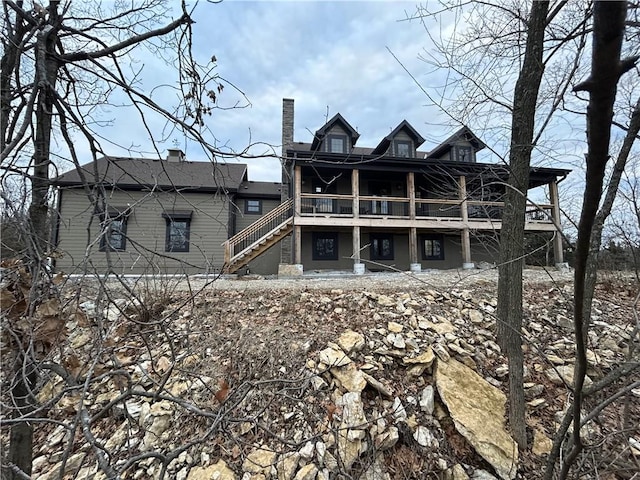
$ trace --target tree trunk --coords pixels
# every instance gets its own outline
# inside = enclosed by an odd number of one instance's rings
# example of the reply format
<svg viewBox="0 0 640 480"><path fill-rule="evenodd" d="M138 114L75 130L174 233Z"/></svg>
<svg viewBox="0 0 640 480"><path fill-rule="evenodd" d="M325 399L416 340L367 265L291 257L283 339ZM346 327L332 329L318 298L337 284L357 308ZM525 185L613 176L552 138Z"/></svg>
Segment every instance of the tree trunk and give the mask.
<svg viewBox="0 0 640 480"><path fill-rule="evenodd" d="M574 321L576 348L574 399L572 405L574 423L573 440L573 447L567 456L560 474L561 479L567 478L569 470L582 450L580 430L583 389L587 366L586 355L586 345L591 299L587 297L589 282L587 278L592 236L594 231L598 231L596 220L603 188L606 166L608 160L613 109L619 77L631 66L620 62L621 49L625 27L626 9L626 2L611 2L597 1L594 7L594 19L591 75L586 81L576 86L574 90L589 92L590 98L587 110L587 136L588 150L586 160L586 182L575 253L574 312ZM585 303L589 303L589 307L585 309Z"/></svg>
<svg viewBox="0 0 640 480"><path fill-rule="evenodd" d="M35 116L36 127L34 147L31 203L29 209L29 215L31 234L36 255L31 260L43 260L48 248L49 235L48 222L48 207L50 183L49 179L51 134L54 100L54 91L58 69L58 63L54 55L56 36L53 26L47 25L38 34L36 53L36 80L38 91L37 106Z"/></svg>
<svg viewBox="0 0 640 480"><path fill-rule="evenodd" d="M15 416L20 417L29 415L33 410L33 400L30 395L36 385L36 374L31 361L21 353L16 360L14 371L15 376L11 391L12 398L16 405ZM18 468L21 472L30 476L32 471L33 439L33 428L31 422L23 421L12 426L10 432L10 445L8 455L8 462ZM25 477L10 469L7 473L7 480L18 480Z"/></svg>
<svg viewBox="0 0 640 480"><path fill-rule="evenodd" d="M498 318L496 329L497 340L509 363L509 417L512 433L520 449L527 448L526 433L524 392L523 383L523 358L521 334L522 318L522 273L524 262L524 230L526 201L529 179L529 172L534 132L537 97L544 69L542 58L546 18L549 5L549 1L535 1L532 5L527 28L527 40L523 64L515 87L512 122L509 187L506 192L501 232L497 314Z"/></svg>

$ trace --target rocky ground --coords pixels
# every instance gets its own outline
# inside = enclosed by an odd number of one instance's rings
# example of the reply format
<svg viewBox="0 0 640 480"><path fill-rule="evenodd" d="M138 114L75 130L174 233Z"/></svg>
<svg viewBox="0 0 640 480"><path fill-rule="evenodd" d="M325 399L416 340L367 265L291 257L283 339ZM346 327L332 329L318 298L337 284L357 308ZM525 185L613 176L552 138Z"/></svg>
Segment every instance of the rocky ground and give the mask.
<svg viewBox="0 0 640 480"><path fill-rule="evenodd" d="M493 270L478 272L426 272L419 275L381 274L359 277L325 274L289 280L164 280L148 281L131 286L144 306L122 288L111 290L111 303L103 305L89 285L68 284L67 304L82 307L68 325L69 336L56 358L78 382L75 387L54 374L39 393L39 400L52 406L42 413L50 422L37 425L34 478L107 478L96 466L100 457L126 478L283 480L366 479L540 479L554 432L570 399L574 354L571 319L572 273L529 270L525 273L525 337L527 414L531 448L519 454L506 425L507 364L494 339L497 273ZM634 478L640 464L640 425L639 388L608 406L583 430L587 451L574 478ZM608 276L599 284L589 339L589 381L597 381L628 359L630 347L639 340L635 331L637 283L630 277ZM587 399L588 408L597 405L629 383L628 378Z"/></svg>

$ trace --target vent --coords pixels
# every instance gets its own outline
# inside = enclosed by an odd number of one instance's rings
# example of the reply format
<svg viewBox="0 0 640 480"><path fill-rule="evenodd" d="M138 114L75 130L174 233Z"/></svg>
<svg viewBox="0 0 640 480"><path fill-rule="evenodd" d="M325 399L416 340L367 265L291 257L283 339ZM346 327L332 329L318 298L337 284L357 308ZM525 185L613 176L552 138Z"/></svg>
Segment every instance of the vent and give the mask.
<svg viewBox="0 0 640 480"><path fill-rule="evenodd" d="M185 154L182 150L178 149L168 149L167 160L167 161L172 162L182 162L186 160L186 158Z"/></svg>

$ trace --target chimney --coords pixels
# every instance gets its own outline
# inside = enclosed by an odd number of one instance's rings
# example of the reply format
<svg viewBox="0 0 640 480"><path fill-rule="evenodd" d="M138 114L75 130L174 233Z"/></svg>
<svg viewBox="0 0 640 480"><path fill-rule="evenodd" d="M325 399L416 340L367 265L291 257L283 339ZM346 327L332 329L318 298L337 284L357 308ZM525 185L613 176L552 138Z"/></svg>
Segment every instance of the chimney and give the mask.
<svg viewBox="0 0 640 480"><path fill-rule="evenodd" d="M283 99L282 122L282 156L286 156L286 149L293 144L294 128L294 99Z"/></svg>
<svg viewBox="0 0 640 480"><path fill-rule="evenodd" d="M184 152L180 149L168 149L167 152L168 152L167 157L167 161L172 162L181 162L185 161L186 158Z"/></svg>

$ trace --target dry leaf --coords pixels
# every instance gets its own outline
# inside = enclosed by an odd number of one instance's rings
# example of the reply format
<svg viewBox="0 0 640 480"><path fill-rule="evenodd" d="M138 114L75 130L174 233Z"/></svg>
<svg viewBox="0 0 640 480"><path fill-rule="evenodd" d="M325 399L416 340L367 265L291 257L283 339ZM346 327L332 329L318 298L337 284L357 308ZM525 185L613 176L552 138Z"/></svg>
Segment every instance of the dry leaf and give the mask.
<svg viewBox="0 0 640 480"><path fill-rule="evenodd" d="M165 356L161 356L156 363L156 371L163 373L168 370L171 366L172 365L170 360Z"/></svg>
<svg viewBox="0 0 640 480"><path fill-rule="evenodd" d="M221 405L224 401L225 401L228 395L229 391L229 385L226 379L219 379L218 383L219 387L219 390L215 393L215 397Z"/></svg>

